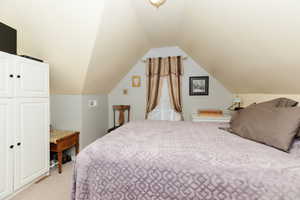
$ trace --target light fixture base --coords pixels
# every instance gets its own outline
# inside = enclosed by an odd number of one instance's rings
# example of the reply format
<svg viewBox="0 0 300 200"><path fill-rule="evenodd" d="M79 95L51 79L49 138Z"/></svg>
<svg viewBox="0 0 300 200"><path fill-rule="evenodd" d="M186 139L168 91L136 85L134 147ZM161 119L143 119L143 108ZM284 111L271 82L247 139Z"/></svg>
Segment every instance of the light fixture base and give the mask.
<svg viewBox="0 0 300 200"><path fill-rule="evenodd" d="M150 4L156 7L157 8L158 8L163 5L166 1L167 0L149 0Z"/></svg>

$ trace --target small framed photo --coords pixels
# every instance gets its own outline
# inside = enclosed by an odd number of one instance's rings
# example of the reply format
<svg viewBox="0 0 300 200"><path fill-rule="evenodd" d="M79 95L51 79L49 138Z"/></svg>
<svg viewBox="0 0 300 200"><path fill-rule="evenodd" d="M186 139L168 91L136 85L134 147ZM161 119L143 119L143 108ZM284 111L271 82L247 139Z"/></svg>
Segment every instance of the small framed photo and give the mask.
<svg viewBox="0 0 300 200"><path fill-rule="evenodd" d="M132 76L132 87L141 87L141 76Z"/></svg>
<svg viewBox="0 0 300 200"><path fill-rule="evenodd" d="M209 95L209 76L199 76L195 77L190 77L189 82L189 92L190 96L205 96Z"/></svg>

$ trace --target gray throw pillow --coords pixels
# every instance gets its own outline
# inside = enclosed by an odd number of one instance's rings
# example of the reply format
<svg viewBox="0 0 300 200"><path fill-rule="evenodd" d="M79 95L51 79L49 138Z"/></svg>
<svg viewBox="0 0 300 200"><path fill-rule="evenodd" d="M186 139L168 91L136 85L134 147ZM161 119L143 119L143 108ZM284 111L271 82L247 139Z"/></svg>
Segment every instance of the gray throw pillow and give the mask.
<svg viewBox="0 0 300 200"><path fill-rule="evenodd" d="M256 104L257 106L272 107L283 107L281 108L290 107L294 107L298 105L298 102L291 99L285 98L279 98L275 99L268 101Z"/></svg>
<svg viewBox="0 0 300 200"><path fill-rule="evenodd" d="M245 138L258 142L280 149L284 151L288 151L291 144L295 136L298 132L299 127L300 123L300 107L280 108L265 107L256 105L253 104L242 110L238 111L232 119L230 123L230 127L234 134L238 135Z"/></svg>
<svg viewBox="0 0 300 200"><path fill-rule="evenodd" d="M294 107L298 105L298 102L294 100L282 97L283 98L279 98L264 102L256 104L257 106L270 107L280 107L284 108L289 107ZM300 129L298 133L296 136L296 137L300 137Z"/></svg>

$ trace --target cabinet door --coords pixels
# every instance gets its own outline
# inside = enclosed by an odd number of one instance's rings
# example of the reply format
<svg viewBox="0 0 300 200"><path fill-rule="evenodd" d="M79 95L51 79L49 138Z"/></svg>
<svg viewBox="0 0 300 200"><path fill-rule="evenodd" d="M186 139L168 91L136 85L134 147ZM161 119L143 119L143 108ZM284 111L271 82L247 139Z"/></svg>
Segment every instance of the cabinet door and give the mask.
<svg viewBox="0 0 300 200"><path fill-rule="evenodd" d="M48 64L43 63L23 58L19 58L17 64L17 70L16 95L18 97L48 97L49 95L49 68Z"/></svg>
<svg viewBox="0 0 300 200"><path fill-rule="evenodd" d="M13 118L13 100L5 99L0 99L0 160L1 158L0 165L0 199L2 199L7 196L13 192L13 175L14 177L13 170L13 165L14 149L9 147L14 144L14 132L13 127L14 129Z"/></svg>
<svg viewBox="0 0 300 200"><path fill-rule="evenodd" d="M16 99L16 114L17 118L16 135L16 143L17 145L15 151L15 189L18 189L23 186L27 184L49 171L49 103L47 98L23 98L21 99Z"/></svg>
<svg viewBox="0 0 300 200"><path fill-rule="evenodd" d="M7 54L2 52L0 52L0 97L11 97L13 96L14 82L15 77L14 72L15 68L15 64L13 56Z"/></svg>

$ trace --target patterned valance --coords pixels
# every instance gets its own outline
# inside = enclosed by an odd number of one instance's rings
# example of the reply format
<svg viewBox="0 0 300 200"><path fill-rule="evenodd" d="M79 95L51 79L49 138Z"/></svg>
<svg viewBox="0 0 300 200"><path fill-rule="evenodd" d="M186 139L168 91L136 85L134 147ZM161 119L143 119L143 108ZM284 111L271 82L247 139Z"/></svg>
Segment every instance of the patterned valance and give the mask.
<svg viewBox="0 0 300 200"><path fill-rule="evenodd" d="M146 75L149 76L156 76L154 75L166 76L170 75L170 73L177 75L183 75L182 58L181 56L172 56L174 57L170 57L162 58L161 57L155 58L148 58L147 60L147 64Z"/></svg>

